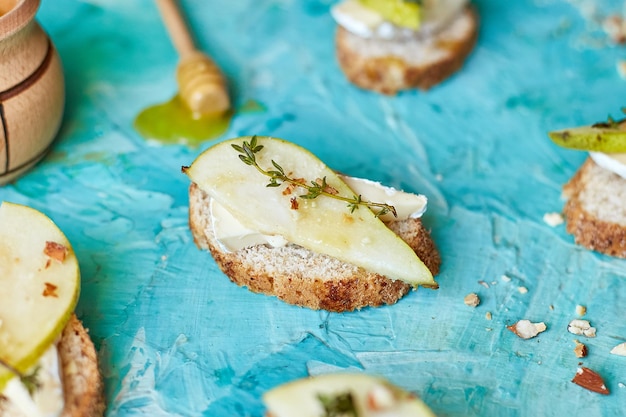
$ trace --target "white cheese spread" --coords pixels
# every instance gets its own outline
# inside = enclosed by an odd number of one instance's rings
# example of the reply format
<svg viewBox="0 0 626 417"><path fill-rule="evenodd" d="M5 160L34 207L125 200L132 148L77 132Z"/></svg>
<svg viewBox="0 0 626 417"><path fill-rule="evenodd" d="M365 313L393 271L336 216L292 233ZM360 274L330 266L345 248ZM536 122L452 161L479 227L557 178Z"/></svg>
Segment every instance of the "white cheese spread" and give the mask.
<svg viewBox="0 0 626 417"><path fill-rule="evenodd" d="M33 368L33 370L37 369L36 380L39 385L31 396L27 389L17 377L12 378L7 384L2 392L2 394L8 401L12 408L19 410L23 415L31 417L57 417L61 415L64 407L64 397L60 367L60 361L55 343L47 349Z"/></svg>
<svg viewBox="0 0 626 417"><path fill-rule="evenodd" d="M417 31L400 27L384 19L379 13L363 5L357 0L344 0L331 8L331 14L337 23L349 31L359 36L366 38L398 39L416 36L429 36L439 31L450 24L455 17L463 10L469 0L425 0L422 5L423 15L422 21Z"/></svg>
<svg viewBox="0 0 626 417"><path fill-rule="evenodd" d="M621 153L609 154L597 152L589 152L590 156L596 164L603 168L612 172L626 179L626 153Z"/></svg>
<svg viewBox="0 0 626 417"><path fill-rule="evenodd" d="M211 198L209 208L214 235L220 245L222 250L228 252L235 252L242 249L260 244L267 244L273 247L285 246L288 242L284 237L277 235L267 235L248 228L243 225L223 206ZM360 195L365 200L388 204L394 206L399 220L421 217L427 208L427 200L426 196L409 193L392 188L373 181L345 176L340 176L352 190L355 194ZM394 219L393 213L388 213L379 217L384 221L389 221Z"/></svg>

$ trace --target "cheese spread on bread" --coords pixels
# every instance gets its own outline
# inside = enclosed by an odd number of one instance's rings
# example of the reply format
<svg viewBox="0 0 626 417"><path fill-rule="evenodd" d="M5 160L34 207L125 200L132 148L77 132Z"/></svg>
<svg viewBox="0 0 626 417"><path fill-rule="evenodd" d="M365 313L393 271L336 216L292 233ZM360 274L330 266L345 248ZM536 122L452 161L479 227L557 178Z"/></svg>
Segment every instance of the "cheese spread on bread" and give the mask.
<svg viewBox="0 0 626 417"><path fill-rule="evenodd" d="M337 23L354 34L364 38L399 39L416 36L428 36L434 34L451 23L453 19L459 15L469 1L465 0L425 0L421 6L421 21L417 29L403 27L391 22L375 10L364 5L357 0L345 0L331 8L331 14Z"/></svg>
<svg viewBox="0 0 626 417"><path fill-rule="evenodd" d="M590 156L597 165L616 174L625 179L626 179L626 153L618 153L610 154L598 152L589 152Z"/></svg>
<svg viewBox="0 0 626 417"><path fill-rule="evenodd" d="M210 214L212 219L213 231L222 249L228 252L235 252L244 248L262 244L267 244L273 247L281 247L289 243L285 238L279 235L267 235L246 227L240 222L225 208L213 199L210 201ZM385 186L377 182L369 180L340 175L341 179L352 189L356 195L360 195L367 200L380 202L394 206L396 210L398 220L421 217L427 208L427 198L422 195L409 193ZM379 218L384 221L389 221L395 219L392 213L386 213Z"/></svg>
<svg viewBox="0 0 626 417"><path fill-rule="evenodd" d="M19 378L15 377L9 381L0 395L6 399L12 408L20 411L24 416L35 417L56 417L61 415L64 407L64 398L63 387L61 379L60 362L58 351L55 343L44 352L37 364L31 369L34 373L36 369L36 377L37 387L31 394Z"/></svg>

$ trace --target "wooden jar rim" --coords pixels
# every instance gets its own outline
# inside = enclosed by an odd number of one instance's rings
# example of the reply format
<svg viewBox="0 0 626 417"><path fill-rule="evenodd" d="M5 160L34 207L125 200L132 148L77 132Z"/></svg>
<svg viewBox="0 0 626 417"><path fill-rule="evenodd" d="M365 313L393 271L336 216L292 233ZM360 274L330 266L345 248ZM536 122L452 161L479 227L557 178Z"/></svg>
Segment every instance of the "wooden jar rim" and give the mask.
<svg viewBox="0 0 626 417"><path fill-rule="evenodd" d="M0 16L0 40L7 38L20 30L24 27L31 21L32 21L40 5L40 0L17 0L17 1L13 8L4 14Z"/></svg>

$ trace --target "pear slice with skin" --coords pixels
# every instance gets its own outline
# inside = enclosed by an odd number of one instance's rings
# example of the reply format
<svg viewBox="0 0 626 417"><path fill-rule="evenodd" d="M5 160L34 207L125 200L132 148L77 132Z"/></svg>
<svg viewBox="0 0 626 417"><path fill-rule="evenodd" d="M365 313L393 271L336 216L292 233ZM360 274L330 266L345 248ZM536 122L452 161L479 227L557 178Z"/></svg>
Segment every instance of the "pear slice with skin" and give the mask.
<svg viewBox="0 0 626 417"><path fill-rule="evenodd" d="M381 378L364 374L348 373L336 373L304 378L281 385L266 392L263 396L263 401L268 411L268 415L275 417L315 417L327 415L356 415L360 417L377 416L418 417L435 417L434 413L418 398Z"/></svg>
<svg viewBox="0 0 626 417"><path fill-rule="evenodd" d="M607 153L619 153L626 152L626 121L619 121L610 123L597 123L593 125L576 127L549 132L548 135L553 142L558 145L566 148Z"/></svg>
<svg viewBox="0 0 626 417"><path fill-rule="evenodd" d="M75 307L79 295L80 277L77 259L66 237L52 221L42 213L32 208L7 202L0 204L0 289L2 287L0 309L0 393L9 380L19 374L24 375L36 364L39 358L59 336ZM9 365L11 369L6 368L2 363Z"/></svg>
<svg viewBox="0 0 626 417"><path fill-rule="evenodd" d="M395 280L401 280L413 286L438 287L430 271L408 245L394 233L367 207L361 206L351 212L347 202L321 195L313 199L297 198L307 192L297 187L291 189L285 184L275 187L268 187L269 177L258 171L256 167L244 163L232 145L242 146L245 141L250 143L252 137L244 137L225 141L213 146L198 156L191 166L182 168L193 182L223 206L247 228L269 235L279 235L296 244L315 252L325 254ZM356 194L330 168L304 148L280 139L267 137L256 137L257 145L264 147L255 156L258 165L265 170L275 170L273 162L279 165L290 178L303 179L307 184L318 179L323 179L342 196L350 198Z"/></svg>

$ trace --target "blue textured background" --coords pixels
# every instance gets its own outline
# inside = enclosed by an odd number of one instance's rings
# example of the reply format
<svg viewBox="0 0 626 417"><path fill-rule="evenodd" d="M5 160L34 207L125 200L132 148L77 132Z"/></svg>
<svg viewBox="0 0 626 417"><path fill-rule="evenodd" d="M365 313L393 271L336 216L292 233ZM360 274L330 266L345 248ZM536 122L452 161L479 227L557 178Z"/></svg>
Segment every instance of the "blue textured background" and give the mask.
<svg viewBox="0 0 626 417"><path fill-rule="evenodd" d="M187 178L180 173L210 141L198 149L148 144L132 128L133 117L146 106L168 100L175 92L176 55L152 0L44 0L37 17L60 51L67 80L67 105L63 127L52 153L18 182L0 189L0 199L32 205L52 217L72 241L81 263L83 286L78 310L99 350L110 416L262 416L261 393L277 384L309 374L348 369L382 375L417 394L440 416L623 416L626 411L626 358L608 354L610 348L626 340L626 262L579 249L561 225L553 229L542 221L544 213L561 211L560 189L587 155L555 147L546 137L547 130L602 120L625 105L626 82L616 72L616 62L626 56L624 48L610 44L586 6L597 5L597 18L619 10L621 2L475 0L482 21L477 45L462 71L429 92L408 92L390 98L356 89L345 80L334 57L334 23L328 13L332 1L182 1L201 48L216 59L230 80L236 105L255 99L266 107L264 112L236 114L224 138L254 134L277 136L306 146L334 169L428 195L430 204L425 219L444 257L438 291L419 289L393 306L334 315L297 308L235 286L218 270L211 257L195 249L187 225ZM565 331L578 303L588 307L587 317L598 330L598 338L585 340L591 353L582 361L573 355L574 336ZM612 393L603 397L570 383L579 361L601 373ZM532 340L521 340L504 328L522 318L545 322L549 330ZM470 292L477 292L483 301L475 310L463 304L463 297Z"/></svg>

